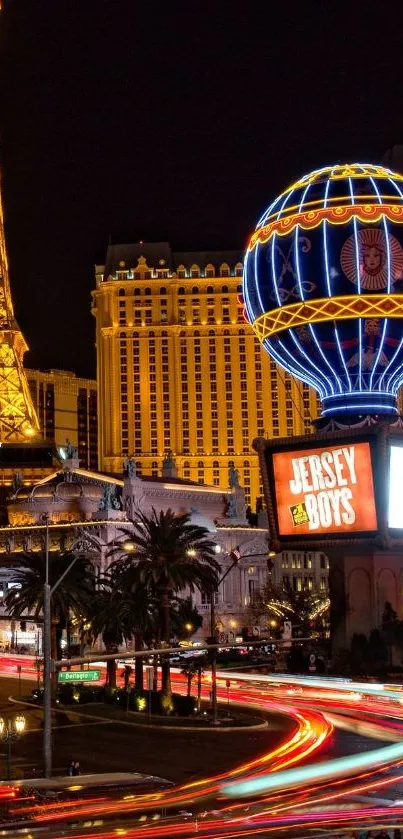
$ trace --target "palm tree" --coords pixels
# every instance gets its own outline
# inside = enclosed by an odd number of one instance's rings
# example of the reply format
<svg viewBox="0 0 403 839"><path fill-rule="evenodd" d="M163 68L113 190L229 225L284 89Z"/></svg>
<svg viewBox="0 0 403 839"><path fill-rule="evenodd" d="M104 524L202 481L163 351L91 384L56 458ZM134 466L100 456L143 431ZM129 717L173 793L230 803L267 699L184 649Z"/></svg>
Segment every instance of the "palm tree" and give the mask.
<svg viewBox="0 0 403 839"><path fill-rule="evenodd" d="M87 614L94 594L95 586L95 578L92 563L86 556L76 556L69 552L50 554L49 561L49 582L52 589L71 563L70 569L51 597L51 659L60 659L60 650L61 630L69 625L71 618L81 619L83 614ZM46 556L44 552L23 554L18 561L20 565L13 571L10 582L15 584L5 599L6 611L14 618L21 618L27 614L37 621L43 612L43 597L46 574Z"/></svg>
<svg viewBox="0 0 403 839"><path fill-rule="evenodd" d="M191 661L186 661L183 665L181 669L181 674L185 676L187 680L187 696L190 697L191 693L191 685L194 677L196 674L195 662Z"/></svg>
<svg viewBox="0 0 403 839"><path fill-rule="evenodd" d="M186 640L199 629L203 626L203 619L193 602L191 596L187 597L174 597L171 604L171 614L170 619L173 633L179 640Z"/></svg>
<svg viewBox="0 0 403 839"><path fill-rule="evenodd" d="M132 530L125 535L135 544L135 552L131 555L117 559L112 564L112 569L119 573L119 583L124 591L133 591L137 585L143 586L154 597L158 598L160 635L163 642L169 645L171 630L170 612L174 596L186 588L192 593L196 588L204 592L211 592L216 587L219 566L215 558L215 545L207 529L192 523L190 514L177 515L170 509L157 513L153 507L150 517L140 512L132 524ZM168 657L164 657L162 663L162 687L165 693L170 694L170 674Z"/></svg>
<svg viewBox="0 0 403 839"><path fill-rule="evenodd" d="M125 596L119 589L111 587L106 580L103 587L97 591L92 602L90 616L92 635L94 639L101 634L107 654L118 653L119 647L123 642L132 639L134 631L134 622L133 601L131 596ZM107 660L106 677L105 684L111 687L116 687L116 659Z"/></svg>

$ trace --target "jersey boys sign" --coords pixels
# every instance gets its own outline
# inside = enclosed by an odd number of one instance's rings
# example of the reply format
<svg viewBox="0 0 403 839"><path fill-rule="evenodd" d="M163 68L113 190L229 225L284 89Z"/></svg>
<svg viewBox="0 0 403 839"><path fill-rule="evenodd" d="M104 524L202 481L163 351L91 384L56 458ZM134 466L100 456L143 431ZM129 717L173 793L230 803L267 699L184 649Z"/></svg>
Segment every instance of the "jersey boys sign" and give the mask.
<svg viewBox="0 0 403 839"><path fill-rule="evenodd" d="M291 452L274 453L273 463L277 509L280 536L299 536L303 534L321 535L377 530L377 523L372 472L370 445L365 441L356 444L335 446Z"/></svg>

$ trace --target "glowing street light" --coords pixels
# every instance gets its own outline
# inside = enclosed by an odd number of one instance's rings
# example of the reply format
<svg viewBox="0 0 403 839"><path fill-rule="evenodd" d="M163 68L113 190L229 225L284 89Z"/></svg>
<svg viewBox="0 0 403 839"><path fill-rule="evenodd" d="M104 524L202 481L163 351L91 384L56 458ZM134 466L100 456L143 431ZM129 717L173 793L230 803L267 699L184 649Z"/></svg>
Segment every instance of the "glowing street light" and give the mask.
<svg viewBox="0 0 403 839"><path fill-rule="evenodd" d="M12 719L8 719L0 718L0 737L7 745L7 780L11 780L11 760L12 754L11 749L13 740L17 740L25 731L26 723L25 717L21 714L19 714Z"/></svg>

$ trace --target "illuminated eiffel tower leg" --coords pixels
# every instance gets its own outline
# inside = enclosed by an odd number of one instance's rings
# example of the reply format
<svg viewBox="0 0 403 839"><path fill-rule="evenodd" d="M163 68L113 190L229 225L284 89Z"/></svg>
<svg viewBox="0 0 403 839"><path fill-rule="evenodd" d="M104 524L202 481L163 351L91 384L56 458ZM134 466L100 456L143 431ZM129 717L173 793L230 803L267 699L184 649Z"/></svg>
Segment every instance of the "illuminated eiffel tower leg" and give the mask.
<svg viewBox="0 0 403 839"><path fill-rule="evenodd" d="M24 338L15 319L14 314L9 281L8 264L5 240L1 191L0 192L0 442L23 442L39 436L39 426L22 363L23 357L28 348Z"/></svg>

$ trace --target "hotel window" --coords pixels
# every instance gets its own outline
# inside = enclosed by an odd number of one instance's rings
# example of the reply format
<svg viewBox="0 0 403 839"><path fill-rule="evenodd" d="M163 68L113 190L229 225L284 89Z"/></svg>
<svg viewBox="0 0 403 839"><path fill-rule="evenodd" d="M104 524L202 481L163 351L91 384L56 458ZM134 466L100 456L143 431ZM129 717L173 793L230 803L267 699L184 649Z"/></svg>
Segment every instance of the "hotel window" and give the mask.
<svg viewBox="0 0 403 839"><path fill-rule="evenodd" d="M327 582L326 578L322 577L320 580L320 584L319 587L321 591L326 591L327 589Z"/></svg>

